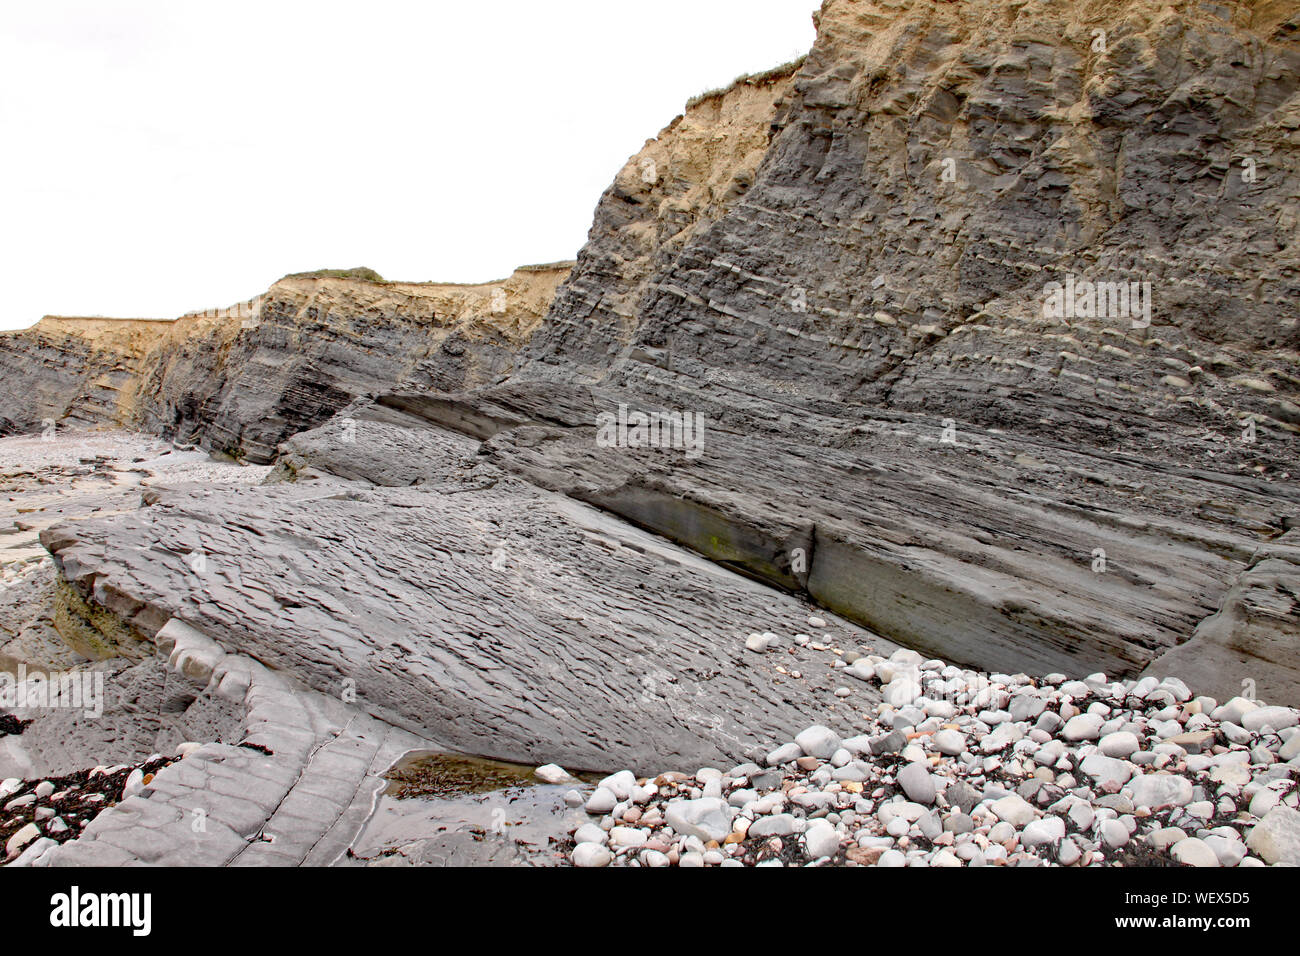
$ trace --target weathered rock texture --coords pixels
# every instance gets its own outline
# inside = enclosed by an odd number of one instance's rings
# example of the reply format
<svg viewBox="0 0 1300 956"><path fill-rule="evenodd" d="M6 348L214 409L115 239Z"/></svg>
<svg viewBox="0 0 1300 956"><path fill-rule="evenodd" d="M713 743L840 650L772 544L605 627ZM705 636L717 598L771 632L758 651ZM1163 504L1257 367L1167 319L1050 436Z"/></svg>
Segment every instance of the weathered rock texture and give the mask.
<svg viewBox="0 0 1300 956"><path fill-rule="evenodd" d="M602 200L590 241L528 352L528 363L507 388L423 403L418 413L484 439L504 467L604 507L781 586L799 590L895 639L977 666L1136 672L1182 644L1213 692L1239 691L1243 681L1292 701L1300 694L1300 627L1287 531L1300 517L1297 386L1300 157L1300 45L1296 10L1283 6L1097 2L1062 8L1006 2L935 3L829 0L820 11L818 44L775 101L771 143L748 189L731 191L692 227L670 219L669 208L630 204L632 163ZM599 450L592 420L620 403L707 414L706 454ZM1074 281L1150 283L1151 317L1045 310L1049 282L1065 284ZM655 235L656 216L679 242L630 257L628 233ZM413 410L416 397L399 393L379 403ZM810 565L793 572L797 548Z"/></svg>
<svg viewBox="0 0 1300 956"><path fill-rule="evenodd" d="M715 759L789 732L827 708L830 674L792 674L740 650L748 630L796 631L813 601L898 643L981 669L1125 675L1176 668L1200 691L1226 698L1250 686L1277 703L1300 700L1300 625L1295 526L1300 520L1296 222L1300 211L1300 21L1284 5L966 2L827 0L816 46L802 65L704 99L629 162L601 201L587 246L547 312L542 294L520 322L488 314L473 294L288 279L265 298L258 327L237 333L220 364L196 353L150 377L152 425L263 461L283 442L276 483L259 489L152 491L147 509L46 530L43 539L77 592L148 634L173 617L327 695L351 678L365 712L418 734L494 756L592 766ZM665 447L607 447L597 441L596 416L620 407L703 414L700 455ZM1045 311L1046 291L1080 281L1150 283L1150 325L1126 315ZM835 624L841 640L873 640L847 623ZM691 549L672 547L601 510Z"/></svg>
<svg viewBox="0 0 1300 956"><path fill-rule="evenodd" d="M512 370L515 353L537 327L570 264L520 268L506 281L472 285L382 282L350 278L287 277L270 287L254 317L241 323L199 323L145 360L140 390L153 398L142 411L142 422L148 427L256 462L271 461L278 443L297 432L319 424L356 398L406 380L438 389L460 389L490 382Z"/></svg>
<svg viewBox="0 0 1300 956"><path fill-rule="evenodd" d="M476 442L382 407L358 415L351 441L339 421L290 442L297 470L346 471L356 480L321 479L221 491L194 485L145 492L148 506L135 513L69 523L41 533L61 572L85 600L111 611L122 628L150 637L173 616L197 628L232 653L245 654L333 698L352 688L359 708L385 721L464 750L535 763L556 761L576 770L649 765L666 753L689 763L741 757L776 736L793 734L831 708L845 720L878 698L865 684L843 702L833 697L836 681L825 661L781 668L785 655L756 656L744 648L747 633L771 629L788 636L807 626L808 606L558 494L533 487L481 458ZM847 651L860 644L892 648L850 624L839 624L829 637ZM393 461L406 462L409 470L395 481Z"/></svg>
<svg viewBox="0 0 1300 956"><path fill-rule="evenodd" d="M589 238L568 280L562 285L547 322L525 354L563 363L567 374L601 378L630 345L651 280L671 264L688 242L708 228L753 184L756 172L769 146L770 130L779 103L790 88L796 63L791 66L740 80L726 89L699 98L626 163L599 202Z"/></svg>
<svg viewBox="0 0 1300 956"><path fill-rule="evenodd" d="M42 429L47 420L67 424L125 424L133 418L137 406L138 374L144 357L168 332L172 323L165 320L120 320L74 317L46 316L29 329L0 334L0 436Z"/></svg>
<svg viewBox="0 0 1300 956"><path fill-rule="evenodd" d="M1005 2L884 3L832 0L821 11L819 39L776 111L773 140L751 188L708 210L706 228L687 229L680 248L666 247L648 279L641 263L607 281L601 265L625 258L623 174L601 203L593 235L532 348L537 373L574 379L571 354L617 357L597 379L632 383L661 378L655 367L670 364L693 384L714 378L750 392L910 410L1106 448L1115 445L1185 459L1186 439L1212 429L1236 437L1248 413L1266 434L1260 445L1293 453L1297 425L1298 265L1300 61L1295 22L1245 5L1171 5L1146 2L1083 3L1063 9ZM1115 318L1044 318L1044 284L1077 279L1150 281L1153 305L1149 329ZM606 303L603 288L631 280L645 288L629 315ZM1105 53L1093 52L1093 30L1105 31Z"/></svg>
<svg viewBox="0 0 1300 956"><path fill-rule="evenodd" d="M0 398L0 434L32 430L49 418L63 424L122 424L138 426L258 462L269 462L279 441L328 418L355 398L404 382L436 389L460 389L488 383L512 371L516 353L539 324L571 263L520 267L506 280L472 285L375 281L349 277L288 276L273 285L248 318L224 310L165 322L47 318L27 331L0 335L0 365L8 386Z"/></svg>

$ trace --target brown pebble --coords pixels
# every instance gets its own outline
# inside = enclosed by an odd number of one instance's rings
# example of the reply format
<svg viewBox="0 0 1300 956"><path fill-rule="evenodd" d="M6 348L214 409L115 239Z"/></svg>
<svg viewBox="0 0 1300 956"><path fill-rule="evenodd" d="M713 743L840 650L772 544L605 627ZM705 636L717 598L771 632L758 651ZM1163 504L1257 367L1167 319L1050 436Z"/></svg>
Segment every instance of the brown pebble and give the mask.
<svg viewBox="0 0 1300 956"><path fill-rule="evenodd" d="M846 852L847 859L861 865L874 865L884 853L884 847L871 847L867 848L857 847L851 847Z"/></svg>

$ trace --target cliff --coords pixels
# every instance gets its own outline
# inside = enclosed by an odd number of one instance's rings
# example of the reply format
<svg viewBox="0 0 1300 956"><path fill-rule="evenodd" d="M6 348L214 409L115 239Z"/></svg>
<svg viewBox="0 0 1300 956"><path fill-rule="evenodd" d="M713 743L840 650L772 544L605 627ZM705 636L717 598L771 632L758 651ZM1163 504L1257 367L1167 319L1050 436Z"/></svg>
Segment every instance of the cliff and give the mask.
<svg viewBox="0 0 1300 956"><path fill-rule="evenodd" d="M616 174L574 268L520 275L502 313L489 307L496 290L289 277L265 296L254 328L189 329L213 348L159 350L141 376L151 426L265 462L281 447L279 482L254 489L156 492L147 509L53 528L42 538L78 594L154 631L171 616L328 694L349 677L369 713L451 745L519 759L644 764L652 757L704 762L801 728L815 709L854 727L870 695L839 696L835 671L797 672L745 651L747 630L793 633L816 604L845 642L892 641L938 659L1004 674L1177 674L1220 700L1249 689L1274 702L1300 701L1300 513L1296 225L1300 211L1300 18L1283 4L953 2L826 0L807 59L697 100ZM597 422L633 413L691 415L691 442L610 440ZM210 554L204 578L189 559Z"/></svg>
<svg viewBox="0 0 1300 956"><path fill-rule="evenodd" d="M128 423L133 415L137 399L137 373L144 356L166 335L171 323L165 320L130 319L124 320L82 317L46 316L28 330L0 333L0 415L0 435L40 429L47 419L68 424Z"/></svg>
<svg viewBox="0 0 1300 956"><path fill-rule="evenodd" d="M505 280L474 285L394 282L327 276L289 276L270 286L253 317L236 323L197 319L179 321L172 335L141 363L140 389L149 399L142 406L140 421L149 429L259 462L271 461L278 443L294 433L318 424L356 398L405 381L440 389L466 388L490 382L512 370L514 354L538 326L569 263L522 267Z"/></svg>
<svg viewBox="0 0 1300 956"><path fill-rule="evenodd" d="M514 355L538 326L570 262L521 267L505 280L476 284L390 282L347 275L295 275L275 282L250 311L213 310L172 320L129 320L47 317L27 331L0 334L0 366L7 386L0 395L0 433L30 431L49 418L64 424L136 426L259 462L270 461L280 440L324 420L357 397L402 383L438 389L468 388L493 381L513 370Z"/></svg>
<svg viewBox="0 0 1300 956"><path fill-rule="evenodd" d="M757 169L768 149L776 108L790 88L797 63L776 70L740 79L727 88L696 98L678 117L627 161L598 203L589 237L570 276L561 287L543 328L525 352L522 362L556 363L568 374L598 380L624 354L638 325L642 301L655 277L677 259L685 245L719 219L753 184Z"/></svg>
<svg viewBox="0 0 1300 956"><path fill-rule="evenodd" d="M746 104L769 143L752 175L687 212L655 189L692 191L672 174L676 124L646 151L667 156L663 184L639 183L635 156L600 202L590 239L511 383L434 402L396 393L379 401L486 438L490 458L535 482L589 501L775 585L801 592L891 638L939 656L991 668L1136 673L1171 654L1212 692L1300 693L1297 555L1297 361L1300 15L1285 5L1095 2L1063 8L1010 2L898 3L828 0L819 12L817 44L793 76L762 91L736 89L713 102ZM702 413L710 429L701 458L661 449L602 449L593 441L595 416L619 406Z"/></svg>

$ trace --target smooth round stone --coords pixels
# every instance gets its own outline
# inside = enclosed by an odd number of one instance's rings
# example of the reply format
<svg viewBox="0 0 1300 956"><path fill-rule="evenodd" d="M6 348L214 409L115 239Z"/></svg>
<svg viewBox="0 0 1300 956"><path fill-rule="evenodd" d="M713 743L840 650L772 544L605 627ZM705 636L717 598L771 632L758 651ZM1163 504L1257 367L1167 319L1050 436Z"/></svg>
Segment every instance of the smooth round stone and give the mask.
<svg viewBox="0 0 1300 956"><path fill-rule="evenodd" d="M1251 800L1249 807L1249 813L1256 817L1262 817L1280 803L1281 797L1277 791L1265 788L1258 791Z"/></svg>
<svg viewBox="0 0 1300 956"><path fill-rule="evenodd" d="M639 857L643 865L653 868L658 868L670 866L670 861L667 855L657 850L643 850Z"/></svg>
<svg viewBox="0 0 1300 956"><path fill-rule="evenodd" d="M958 756L966 750L966 737L957 731L952 729L944 729L933 735L932 742L938 752L947 756Z"/></svg>
<svg viewBox="0 0 1300 956"><path fill-rule="evenodd" d="M1175 860L1185 865L1196 867L1217 867L1221 865L1218 858L1212 848L1199 838L1191 837L1175 843L1170 853Z"/></svg>
<svg viewBox="0 0 1300 956"><path fill-rule="evenodd" d="M636 777L630 770L624 770L608 776L599 782L598 788L602 788L610 792L620 801L629 799L633 790L637 785Z"/></svg>
<svg viewBox="0 0 1300 956"><path fill-rule="evenodd" d="M1134 769L1126 761L1098 753L1094 753L1085 758L1080 765L1083 772L1101 786L1112 785L1116 787L1121 786L1131 778Z"/></svg>
<svg viewBox="0 0 1300 956"><path fill-rule="evenodd" d="M884 702L896 707L902 707L912 704L921 694L921 688L917 682L909 678L902 678L891 681L886 687L883 694Z"/></svg>
<svg viewBox="0 0 1300 956"><path fill-rule="evenodd" d="M1144 806L1154 810L1172 806L1184 806L1192 800L1193 788L1191 782L1184 777L1172 774L1151 773L1139 775L1130 780L1127 786L1132 795L1133 804L1140 807Z"/></svg>
<svg viewBox="0 0 1300 956"><path fill-rule="evenodd" d="M805 754L799 744L791 742L776 748L766 755L765 761L769 767L773 767L794 761Z"/></svg>
<svg viewBox="0 0 1300 956"><path fill-rule="evenodd" d="M598 788L586 802L584 808L588 814L601 815L612 812L619 801L616 795L604 786Z"/></svg>
<svg viewBox="0 0 1300 956"><path fill-rule="evenodd" d="M609 840L611 845L617 848L636 847L644 845L649 838L649 832L644 829L632 827L616 826L609 831Z"/></svg>
<svg viewBox="0 0 1300 956"><path fill-rule="evenodd" d="M1294 726L1300 722L1300 712L1293 708L1277 706L1267 706L1254 709L1244 714L1239 722L1242 727L1253 732L1258 732L1268 728L1279 730Z"/></svg>
<svg viewBox="0 0 1300 956"><path fill-rule="evenodd" d="M828 759L836 750L840 749L841 739L832 731L822 725L814 725L802 731L796 736L795 741L804 754L821 759Z"/></svg>
<svg viewBox="0 0 1300 956"><path fill-rule="evenodd" d="M577 790L571 789L565 793L563 799L566 806L570 808L576 808L584 805L587 799L583 793Z"/></svg>
<svg viewBox="0 0 1300 956"><path fill-rule="evenodd" d="M1097 739L1103 720L1101 716L1091 713L1083 713L1069 719L1060 732L1060 736L1067 740L1074 742Z"/></svg>
<svg viewBox="0 0 1300 956"><path fill-rule="evenodd" d="M1033 806L1017 795L1012 794L994 801L990 804L990 808L999 819L1018 827L1025 826L1036 817Z"/></svg>
<svg viewBox="0 0 1300 956"><path fill-rule="evenodd" d="M1027 847L1035 847L1054 844L1065 838L1066 829L1064 821L1054 816L1049 816L1034 821L1026 825L1020 837L1020 843Z"/></svg>
<svg viewBox="0 0 1300 956"><path fill-rule="evenodd" d="M1082 856L1082 852L1076 843L1071 839L1067 839L1062 842L1058 851L1057 860L1062 866L1070 866L1079 861Z"/></svg>
<svg viewBox="0 0 1300 956"><path fill-rule="evenodd" d="M572 853L571 860L575 866L583 868L592 868L608 866L614 856L603 844L588 842L577 844Z"/></svg>
<svg viewBox="0 0 1300 956"><path fill-rule="evenodd" d="M899 785L910 800L916 803L927 805L933 804L935 800L937 791L935 782L926 765L920 762L909 764L899 771L897 778Z"/></svg>
<svg viewBox="0 0 1300 956"><path fill-rule="evenodd" d="M810 826L804 835L805 848L810 858L815 859L832 856L838 851L840 843L840 836L835 827L829 824Z"/></svg>
<svg viewBox="0 0 1300 956"><path fill-rule="evenodd" d="M898 868L907 866L907 858L903 853L895 849L889 849L882 853L875 866L889 868Z"/></svg>
<svg viewBox="0 0 1300 956"><path fill-rule="evenodd" d="M1108 757L1117 758L1127 758L1140 749L1140 742L1135 733L1120 731L1108 734L1100 739L1098 746L1101 753Z"/></svg>
<svg viewBox="0 0 1300 956"><path fill-rule="evenodd" d="M791 814L783 813L761 818L750 825L747 832L748 837L756 838L788 836L796 832L796 820Z"/></svg>
<svg viewBox="0 0 1300 956"><path fill-rule="evenodd" d="M688 868L702 868L705 864L704 853L696 851L690 851L681 855L678 863L679 867Z"/></svg>
<svg viewBox="0 0 1300 956"><path fill-rule="evenodd" d="M1221 866L1228 867L1236 867L1246 855L1247 851L1245 846L1240 840L1219 835L1208 835L1202 840L1213 852Z"/></svg>
<svg viewBox="0 0 1300 956"><path fill-rule="evenodd" d="M1165 849L1187 838L1186 832L1179 827L1167 827L1153 831L1147 835L1146 839L1155 849Z"/></svg>
<svg viewBox="0 0 1300 956"><path fill-rule="evenodd" d="M1251 830L1247 838L1247 846L1268 864L1282 863L1288 866L1300 866L1300 812L1284 804L1272 808Z"/></svg>
<svg viewBox="0 0 1300 956"><path fill-rule="evenodd" d="M607 833L599 826L593 823L587 823L577 828L573 835L573 838L576 844L587 843L605 844L608 838Z"/></svg>
<svg viewBox="0 0 1300 956"><path fill-rule="evenodd" d="M1128 843L1131 835L1128 828L1117 819L1107 819L1101 825L1100 834L1103 842L1107 847L1114 848L1121 847Z"/></svg>
<svg viewBox="0 0 1300 956"><path fill-rule="evenodd" d="M934 700L927 702L924 708L926 714L930 717L945 720L952 718L956 714L956 709L953 704L945 700Z"/></svg>

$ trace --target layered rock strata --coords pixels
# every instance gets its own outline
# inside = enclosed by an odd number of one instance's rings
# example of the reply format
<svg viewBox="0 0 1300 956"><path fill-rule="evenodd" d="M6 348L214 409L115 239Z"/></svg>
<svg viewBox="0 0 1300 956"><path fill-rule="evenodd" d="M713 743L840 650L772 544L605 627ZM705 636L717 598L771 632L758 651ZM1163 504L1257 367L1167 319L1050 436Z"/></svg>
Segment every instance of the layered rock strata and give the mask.
<svg viewBox="0 0 1300 956"><path fill-rule="evenodd" d="M0 435L55 426L131 425L258 463L270 462L280 440L323 421L353 400L401 382L434 389L462 389L492 382L513 371L517 351L537 328L571 262L521 267L505 280L479 284L407 283L334 275L294 275L276 282L246 317L226 310L165 321L46 318L28 331L0 334L0 364L7 386L0 401Z"/></svg>
<svg viewBox="0 0 1300 956"><path fill-rule="evenodd" d="M42 430L54 425L124 424L132 419L138 400L138 375L144 358L170 330L171 322L159 320L132 320L47 316L27 330L0 333L0 436Z"/></svg>
<svg viewBox="0 0 1300 956"><path fill-rule="evenodd" d="M180 485L145 492L146 507L137 512L59 525L41 534L63 576L87 599L147 636L175 616L235 653L246 654L328 696L351 687L365 713L462 750L523 762L561 761L575 769L606 767L612 759L639 767L668 752L690 762L744 752L807 722L835 687L829 661L802 672L755 660L745 647L745 634L775 626L790 634L806 626L807 602L772 590L564 496L532 486L482 458L476 442L390 410L327 426L331 436L299 436L287 456L299 481L230 489ZM861 644L893 647L850 624L840 624L835 637L846 652ZM866 691L838 705L846 719L876 698ZM355 480L317 477L342 459ZM371 470L392 485L371 484L362 476ZM394 478L394 460L405 461L407 471Z"/></svg>

